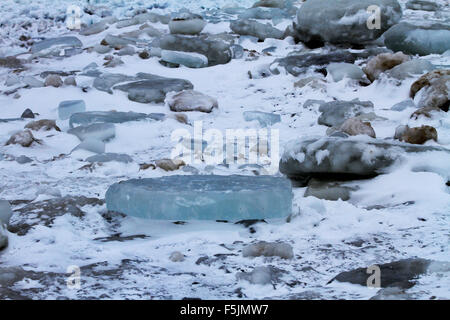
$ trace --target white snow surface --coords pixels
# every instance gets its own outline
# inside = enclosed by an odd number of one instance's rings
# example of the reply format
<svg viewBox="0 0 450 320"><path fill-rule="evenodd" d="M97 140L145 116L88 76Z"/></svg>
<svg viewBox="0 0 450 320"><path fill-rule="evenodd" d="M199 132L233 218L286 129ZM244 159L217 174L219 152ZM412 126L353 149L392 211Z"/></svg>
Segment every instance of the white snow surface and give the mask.
<svg viewBox="0 0 450 320"><path fill-rule="evenodd" d="M0 268L19 266L29 271L65 274L69 266L87 266L98 263L94 270L121 270L118 277L82 275L81 289L75 290L59 284L49 285L28 278L16 283L13 289L35 299L80 298L119 299L180 299L186 297L209 299L283 299L312 292L320 299L369 299L378 292L372 288L336 282L326 284L339 273L361 267L415 257L449 262L450 189L446 184L449 172L430 172L425 166L449 167L425 154L389 173L369 180L351 181L346 185L358 187L349 201L329 201L303 196L306 188L294 188L293 212L289 222L282 220L253 225L254 234L240 224L190 221L185 224L144 220L130 217L120 218L117 226L102 218L107 206L85 207L86 216L81 219L67 214L56 218L52 226L37 225L22 237L8 231L9 247L0 253ZM102 67L104 55L86 52L64 59L39 58L37 63L30 63L20 76L31 75L38 79L41 72L52 70L65 71L81 70L92 62L98 63L100 71L132 75L142 72L192 81L195 90L217 99L220 107L211 113L187 112L189 123L202 120L204 129L260 129L258 121L246 122L242 112L252 110L280 114L282 121L271 128L279 130L281 151L290 140L314 136L325 136L326 127L317 124L318 108L303 109L302 105L307 99L373 101L377 115L388 119L371 121L379 139L392 138L398 125L420 126L424 124L434 126L438 132L438 142L430 141L426 145L450 148L450 119L446 113L428 119L411 120L412 107L400 112L389 110L394 105L409 98L409 88L418 76L399 82L383 77L369 86L360 86L350 79L327 81L325 91L310 87L294 88L297 77L283 73L265 78L249 79L248 72L267 65L293 51L306 49L288 38L284 40L267 39L261 43L246 39L240 43L245 49L258 51L259 59L233 59L229 64L199 69L167 68L159 64L157 56L144 61L136 55L120 57L125 63L112 69ZM116 138L106 143L106 152L125 153L133 157L133 164L106 163L91 170L81 168L86 165L85 159L94 154L81 150L68 154L80 143L76 136L68 134L68 121L56 120L62 132L48 131L32 132L43 143L27 148L5 144L12 134L24 128L26 121L0 123L0 160L4 156L6 160L0 161L0 199L37 201L57 197L58 192L37 196L43 188L59 191L62 196L85 196L103 199L109 185L126 179L159 177L176 174L191 174L184 171L140 170L139 164L169 157L175 144L170 137L175 129L193 130L191 126L177 122L165 104L142 104L130 101L125 93L116 90L113 95L93 89L85 93L78 87L65 86L60 88L47 87L17 90L19 96L0 94L0 119L17 118L27 107L40 115L36 119L58 119L57 108L61 101L83 99L88 111L127 111L168 114L167 120L132 122L116 125ZM19 46L18 37L24 32L34 39L64 35L75 35L88 47L97 44L109 33L116 35L138 29L140 25L119 29L113 26L99 34L85 37L66 29L65 23L43 18L63 16L68 4L84 4L81 0L68 1L38 0L1 0L0 56L15 55L22 59L28 58L27 49ZM251 7L253 0L183 0L139 1L104 0L92 4L110 9L117 18L130 17L136 8L167 3L167 7L153 9L159 13L174 12L184 7L199 13L205 8ZM425 275L407 292L415 299L450 299L450 274L444 272ZM244 258L242 248L260 241L287 243L293 247L294 257L288 260L277 257ZM256 285L236 278L236 273L264 266L272 266L285 271L275 285ZM203 174L254 174L236 165L219 166L193 165ZM103 242L96 240L116 233L126 236L143 235L147 237L121 242ZM207 25L203 33L230 32L229 22ZM423 58L437 65L450 65L450 57L432 55ZM3 84L12 70L0 67L0 91L12 90ZM424 19L429 13L405 10L406 19ZM169 258L175 250L185 256L184 261L174 262ZM34 162L20 165L14 159L23 154ZM101 17L82 15L84 23L99 21ZM278 48L270 55L263 55L261 50L274 46ZM78 84L92 82L92 78L76 76ZM26 32L20 25L36 17ZM158 23L154 27L168 33L168 26ZM199 258L210 257L210 263L198 263ZM317 156L322 160L328 156L325 152ZM353 245L357 241L363 241L361 246ZM214 260L216 254L226 257ZM57 158L61 153L69 156Z"/></svg>

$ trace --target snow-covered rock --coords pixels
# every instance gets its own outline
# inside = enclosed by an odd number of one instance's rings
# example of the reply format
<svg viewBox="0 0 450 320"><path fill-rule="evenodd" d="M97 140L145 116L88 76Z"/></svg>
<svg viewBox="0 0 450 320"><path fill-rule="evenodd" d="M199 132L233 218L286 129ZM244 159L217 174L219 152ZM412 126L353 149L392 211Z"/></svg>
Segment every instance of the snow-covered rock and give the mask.
<svg viewBox="0 0 450 320"><path fill-rule="evenodd" d="M267 257L279 257L285 259L292 259L294 255L292 246L286 243L276 243L278 242L271 243L263 241L257 243L246 246L243 250L241 254L245 257L258 257L262 256Z"/></svg>
<svg viewBox="0 0 450 320"><path fill-rule="evenodd" d="M410 91L410 97L414 99L419 108L436 109L440 109L445 111L449 111L450 101L450 70L435 70L422 76L412 84Z"/></svg>
<svg viewBox="0 0 450 320"><path fill-rule="evenodd" d="M23 130L12 135L6 143L6 145L10 145L15 144L20 145L23 147L29 147L34 143L41 143L40 140L39 140L35 138L30 130Z"/></svg>
<svg viewBox="0 0 450 320"><path fill-rule="evenodd" d="M243 114L245 120L248 121L258 121L261 127L269 127L277 123L281 122L281 116L278 114L269 113L258 111L245 111Z"/></svg>
<svg viewBox="0 0 450 320"><path fill-rule="evenodd" d="M401 52L395 53L382 53L371 59L369 61L364 69L364 71L370 80L374 81L379 78L380 74L384 73L384 72L404 63L410 60L409 56L406 55Z"/></svg>
<svg viewBox="0 0 450 320"><path fill-rule="evenodd" d="M193 90L185 90L178 93L168 95L166 102L172 111L177 112L183 112L196 111L208 113L212 112L214 109L218 108L218 101L214 98Z"/></svg>
<svg viewBox="0 0 450 320"><path fill-rule="evenodd" d="M28 123L25 127L25 129L29 129L34 131L38 131L42 130L47 131L53 130L58 131L60 132L61 130L56 124L55 120L42 119L40 120L32 121Z"/></svg>
<svg viewBox="0 0 450 320"><path fill-rule="evenodd" d="M438 141L438 135L437 131L434 127L426 125L419 127L409 128L411 127L407 126L399 126L396 130L394 138L408 143L415 144L423 144L429 140Z"/></svg>
<svg viewBox="0 0 450 320"><path fill-rule="evenodd" d="M415 60L408 61L396 66L385 73L390 77L397 78L395 79L403 80L409 77L413 77L415 75L420 75L427 72L434 70L435 66L430 62L426 60L422 59L413 59Z"/></svg>
<svg viewBox="0 0 450 320"><path fill-rule="evenodd" d="M376 139L376 135L374 130L370 123L371 122L364 122L357 118L349 118L351 119L347 119L341 126L339 130L351 136L362 135L366 135L371 137Z"/></svg>
<svg viewBox="0 0 450 320"><path fill-rule="evenodd" d="M300 179L306 176L311 176L323 174L334 174L364 176L371 176L383 173L397 161L410 154L426 152L436 152L437 156L444 158L450 157L450 152L445 149L416 145L359 137L340 138L330 137L323 138L306 138L289 142L285 148L280 164L280 172L293 179Z"/></svg>

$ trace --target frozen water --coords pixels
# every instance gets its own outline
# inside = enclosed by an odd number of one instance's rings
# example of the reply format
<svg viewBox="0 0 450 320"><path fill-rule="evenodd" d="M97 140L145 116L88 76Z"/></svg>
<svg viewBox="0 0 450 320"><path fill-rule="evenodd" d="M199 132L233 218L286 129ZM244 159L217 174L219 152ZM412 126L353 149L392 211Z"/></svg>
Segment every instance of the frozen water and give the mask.
<svg viewBox="0 0 450 320"><path fill-rule="evenodd" d="M73 152L77 150L84 150L100 154L105 153L105 143L100 140L94 139L90 138L92 139L87 139L83 141L70 152Z"/></svg>
<svg viewBox="0 0 450 320"><path fill-rule="evenodd" d="M334 127L338 127L342 125L347 119L373 112L374 105L369 101L356 101L333 101L323 104L319 107L319 111L322 113L319 118L317 123L324 125Z"/></svg>
<svg viewBox="0 0 450 320"><path fill-rule="evenodd" d="M127 92L129 100L142 103L158 103L164 101L167 93L174 91L175 92L185 90L194 89L192 84L189 80L167 78L150 74L146 74L145 79L121 85L114 86L115 89Z"/></svg>
<svg viewBox="0 0 450 320"><path fill-rule="evenodd" d="M209 175L197 176L172 176L150 179L127 180L113 185L106 192L106 201L108 210L118 212L137 217L160 220L232 220L282 218L291 214L292 196L292 188L290 182L283 178L264 176L225 176Z"/></svg>
<svg viewBox="0 0 450 320"><path fill-rule="evenodd" d="M186 12L175 15L169 23L169 27L170 33L175 34L194 35L198 34L203 30L206 25L206 23L200 15L198 15Z"/></svg>
<svg viewBox="0 0 450 320"><path fill-rule="evenodd" d="M386 74L392 77L400 80L404 80L408 77L413 77L414 75L418 75L434 70L435 68L432 63L426 60L420 59L416 59L414 60L408 61L396 66L390 70L386 71Z"/></svg>
<svg viewBox="0 0 450 320"><path fill-rule="evenodd" d="M12 215L12 211L11 206L9 202L5 200L0 200L0 224L3 224L8 225L9 223L9 221Z"/></svg>
<svg viewBox="0 0 450 320"><path fill-rule="evenodd" d="M91 162L91 163L95 162L99 162L103 163L108 162L114 162L129 163L133 162L133 160L130 156L126 154L108 153L102 153L104 154L100 154L92 156L86 159L87 162Z"/></svg>
<svg viewBox="0 0 450 320"><path fill-rule="evenodd" d="M356 80L364 80L366 77L364 72L357 66L353 64L347 63L332 63L328 65L327 70L331 75L334 81L338 82L345 78L348 78Z"/></svg>
<svg viewBox="0 0 450 320"><path fill-rule="evenodd" d="M229 62L233 56L230 48L230 44L224 41L215 39L209 39L203 36L192 37L177 35L167 35L159 39L159 47L164 50L180 51L187 52L194 52L199 53L207 57L209 66L213 66L219 64L225 64Z"/></svg>
<svg viewBox="0 0 450 320"><path fill-rule="evenodd" d="M105 73L98 76L97 75L97 70L95 74L96 77L93 83L94 88L101 91L107 92L113 94L112 87L115 85L124 82L136 80L136 77L129 76L120 74ZM86 70L85 74L89 76L89 70Z"/></svg>
<svg viewBox="0 0 450 320"><path fill-rule="evenodd" d="M264 127L268 127L280 122L281 122L281 115L257 111L245 111L243 115L244 115L244 119L247 121L254 121L254 120L258 121L261 126Z"/></svg>
<svg viewBox="0 0 450 320"><path fill-rule="evenodd" d="M8 237L7 232L4 226L0 222L0 251L7 247L8 245Z"/></svg>
<svg viewBox="0 0 450 320"><path fill-rule="evenodd" d="M417 108L413 100L412 99L408 99L398 103L391 107L391 110L396 111L402 111L408 108Z"/></svg>
<svg viewBox="0 0 450 320"><path fill-rule="evenodd" d="M301 6L297 14L297 27L298 35L302 41L309 43L321 41L335 43L354 43L358 44L374 40L381 36L388 29L399 21L402 16L402 10L397 0L342 0L337 2L332 0L309 0ZM372 14L367 9L374 5L380 7L381 21L380 28L376 28L368 29L367 22Z"/></svg>
<svg viewBox="0 0 450 320"><path fill-rule="evenodd" d="M415 10L432 11L436 11L438 10L440 6L436 3L431 1L421 0L409 0L406 4L406 8L408 9Z"/></svg>
<svg viewBox="0 0 450 320"><path fill-rule="evenodd" d="M388 48L394 51L401 51L407 54L417 54L421 55L438 54L443 54L445 51L450 49L450 26L441 24L435 24L428 26L417 26L406 22L403 22L394 26L384 34L385 44Z"/></svg>
<svg viewBox="0 0 450 320"><path fill-rule="evenodd" d="M60 56L61 51L68 49L81 48L83 44L79 39L73 36L65 36L67 37L52 38L46 39L40 42L35 43L31 48L31 53L36 56L41 56L56 55Z"/></svg>
<svg viewBox="0 0 450 320"><path fill-rule="evenodd" d="M196 53L184 52L180 51L162 50L161 55L162 60L168 62L176 64L180 64L192 68L202 68L208 66L208 58L202 54Z"/></svg>
<svg viewBox="0 0 450 320"><path fill-rule="evenodd" d="M82 141L89 139L96 139L101 141L105 141L111 139L115 137L115 125L111 123L95 123L90 125L84 126L80 126L68 130L68 133L76 136Z"/></svg>
<svg viewBox="0 0 450 320"><path fill-rule="evenodd" d="M121 123L133 121L148 120L146 119L156 120L158 121L164 119L165 115L156 113L149 114L141 113L131 112L101 111L94 111L90 112L85 112L73 114L70 118L70 127L72 128L76 125L87 125L95 123Z"/></svg>
<svg viewBox="0 0 450 320"><path fill-rule="evenodd" d="M266 40L264 39L269 38L282 39L284 32L274 27L269 24L264 24L256 21L243 19L241 20L236 20L231 22L230 27L232 31L238 34L243 35L247 35L256 37L260 40Z"/></svg>
<svg viewBox="0 0 450 320"><path fill-rule="evenodd" d="M66 120L70 118L72 114L78 113L86 111L86 106L84 101L82 100L70 100L68 101L64 101L60 103L58 109L58 113L59 119L64 120Z"/></svg>
<svg viewBox="0 0 450 320"><path fill-rule="evenodd" d="M32 88L35 88L44 87L44 82L37 79L31 76L25 76L24 78L23 76L22 82Z"/></svg>

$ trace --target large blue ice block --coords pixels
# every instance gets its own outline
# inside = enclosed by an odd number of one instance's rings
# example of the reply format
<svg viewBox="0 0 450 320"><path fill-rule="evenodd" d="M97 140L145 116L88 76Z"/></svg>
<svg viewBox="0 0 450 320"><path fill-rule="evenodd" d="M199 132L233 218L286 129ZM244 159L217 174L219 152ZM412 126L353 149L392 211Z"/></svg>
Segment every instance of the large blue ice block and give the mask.
<svg viewBox="0 0 450 320"><path fill-rule="evenodd" d="M195 175L191 176L171 176L159 178L141 179L136 179L120 182L110 186L106 194L106 201L108 210L136 217L160 220L227 220L234 221L250 219L259 219L282 218L291 214L292 198L292 187L290 181L284 178L268 176L242 176Z"/></svg>

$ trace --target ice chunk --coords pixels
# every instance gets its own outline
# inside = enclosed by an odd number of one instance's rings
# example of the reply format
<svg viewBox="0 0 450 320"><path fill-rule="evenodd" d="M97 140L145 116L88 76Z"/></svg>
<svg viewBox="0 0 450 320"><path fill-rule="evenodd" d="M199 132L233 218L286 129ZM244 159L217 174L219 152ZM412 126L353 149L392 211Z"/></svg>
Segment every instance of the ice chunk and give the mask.
<svg viewBox="0 0 450 320"><path fill-rule="evenodd" d="M293 259L293 250L292 246L286 243L270 243L262 241L255 244L249 245L243 249L242 253L244 257L258 257L263 256L268 257L272 257L276 256L285 259Z"/></svg>
<svg viewBox="0 0 450 320"><path fill-rule="evenodd" d="M263 41L267 38L282 39L284 32L274 27L269 24L264 24L256 21L243 19L241 20L236 20L231 22L230 27L232 31L240 35L247 35L256 37L260 40Z"/></svg>
<svg viewBox="0 0 450 320"><path fill-rule="evenodd" d="M432 11L436 11L440 8L439 4L430 1L422 0L409 0L406 4L406 8L408 9L415 10Z"/></svg>
<svg viewBox="0 0 450 320"><path fill-rule="evenodd" d="M104 42L106 42L109 46L114 48L117 47L130 45L134 45L136 44L136 40L131 38L118 36L117 36L109 34L104 38Z"/></svg>
<svg viewBox="0 0 450 320"><path fill-rule="evenodd" d="M8 225L9 223L9 221L13 213L9 202L5 200L0 200L0 225L3 224Z"/></svg>
<svg viewBox="0 0 450 320"><path fill-rule="evenodd" d="M61 51L68 49L81 48L83 45L81 41L77 38L72 36L67 36L65 37L51 38L43 40L43 41L35 43L31 48L31 53L36 56L61 55ZM66 53L62 54L66 56Z"/></svg>
<svg viewBox="0 0 450 320"><path fill-rule="evenodd" d="M427 26L418 26L403 22L402 23L395 25L384 34L385 44L388 48L394 51L401 51L407 54L417 54L421 55L438 54L443 54L445 51L450 49L450 26L441 24L435 24Z"/></svg>
<svg viewBox="0 0 450 320"><path fill-rule="evenodd" d="M342 43L354 43L359 44L371 41L377 39L387 30L392 26L399 22L402 15L401 7L397 0L342 0L338 1L330 0L309 0L302 4L297 13L297 28L299 39L311 45L316 45L321 42ZM368 23L373 15L369 8L375 6L377 7L381 16L381 22L380 27L368 28Z"/></svg>
<svg viewBox="0 0 450 320"><path fill-rule="evenodd" d="M323 104L319 107L319 111L322 113L319 118L317 123L324 125L334 127L340 127L347 119L351 118L372 112L374 107L370 101L360 101L356 100L354 101L333 101Z"/></svg>
<svg viewBox="0 0 450 320"><path fill-rule="evenodd" d="M44 87L44 82L41 81L31 76L25 76L22 80L26 85L32 88L35 88Z"/></svg>
<svg viewBox="0 0 450 320"><path fill-rule="evenodd" d="M386 74L392 77L397 79L402 80L406 79L407 77L411 77L415 75L418 75L434 70L435 68L432 63L426 60L420 59L416 59L409 61L405 62L387 71Z"/></svg>
<svg viewBox="0 0 450 320"><path fill-rule="evenodd" d="M0 251L7 247L8 245L8 237L6 229L3 225L3 224L0 223Z"/></svg>
<svg viewBox="0 0 450 320"><path fill-rule="evenodd" d="M90 125L84 126L79 126L75 128L69 129L67 133L75 135L82 141L90 138L99 140L104 141L111 139L115 137L115 125L111 123L95 123Z"/></svg>
<svg viewBox="0 0 450 320"><path fill-rule="evenodd" d="M277 114L263 112L257 111L245 111L243 115L244 115L244 119L247 121L253 121L255 120L259 122L262 127L268 127L280 122L281 122L281 116Z"/></svg>
<svg viewBox="0 0 450 320"><path fill-rule="evenodd" d="M130 156L126 154L108 153L102 153L104 154L100 154L92 156L86 159L87 162L92 162L90 163L99 162L103 163L106 162L113 162L129 163L133 162L133 160Z"/></svg>
<svg viewBox="0 0 450 320"><path fill-rule="evenodd" d="M132 216L160 220L231 220L281 218L291 215L292 195L292 187L290 182L284 178L267 176L239 176L195 175L193 176L173 176L151 179L137 179L125 181L111 185L106 194L106 201L108 210L122 213Z"/></svg>
<svg viewBox="0 0 450 320"><path fill-rule="evenodd" d="M112 88L114 85L124 82L132 81L136 80L136 77L119 74L108 73L104 73L95 78L93 85L97 90L107 92L112 94L113 93ZM90 70L85 70L86 72Z"/></svg>
<svg viewBox="0 0 450 320"><path fill-rule="evenodd" d="M155 113L150 114L131 112L101 111L93 111L91 112L85 112L73 114L70 118L70 127L72 128L76 125L87 125L95 123L123 123L133 121L137 121L150 119L159 121L164 119L166 115Z"/></svg>
<svg viewBox="0 0 450 320"><path fill-rule="evenodd" d="M347 63L332 63L328 65L327 69L328 71L331 75L334 81L336 82L340 81L345 78L348 78L356 80L364 80L366 77L364 72L357 66L353 64Z"/></svg>
<svg viewBox="0 0 450 320"><path fill-rule="evenodd" d="M192 35L199 34L203 30L206 25L206 21L203 20L202 16L194 14L188 12L184 12L176 15L169 23L169 29L171 34L179 34Z"/></svg>
<svg viewBox="0 0 450 320"><path fill-rule="evenodd" d="M158 45L161 49L166 50L189 52L196 52L202 54L208 58L208 65L213 66L219 64L225 64L229 62L233 56L230 48L230 44L222 40L215 38L210 38L203 36L190 37L178 35L167 35L159 39Z"/></svg>
<svg viewBox="0 0 450 320"><path fill-rule="evenodd" d="M105 153L105 143L99 140L90 138L92 139L87 139L82 142L71 151L71 153L77 150L85 150L96 153L100 154Z"/></svg>
<svg viewBox="0 0 450 320"><path fill-rule="evenodd" d="M59 118L62 120L66 120L70 118L72 114L78 113L86 111L86 106L84 101L82 100L71 100L67 101L64 101L59 104L58 111Z"/></svg>
<svg viewBox="0 0 450 320"><path fill-rule="evenodd" d="M166 99L166 94L173 91L178 92L184 90L194 89L192 83L188 80L172 78L167 78L150 74L146 74L145 80L141 80L121 85L114 86L115 89L127 92L129 100L142 103L155 103L162 102ZM142 76L145 74L139 74Z"/></svg>
<svg viewBox="0 0 450 320"><path fill-rule="evenodd" d="M102 21L93 24L89 26L88 26L80 31L80 35L87 36L97 34L104 31L109 27L106 20L102 20Z"/></svg>
<svg viewBox="0 0 450 320"><path fill-rule="evenodd" d="M180 51L162 50L161 55L162 60L168 62L176 64L180 64L192 68L202 68L208 66L208 58L202 54L196 53L184 52Z"/></svg>
<svg viewBox="0 0 450 320"><path fill-rule="evenodd" d="M417 108L413 100L412 99L408 99L398 103L391 107L391 110L396 111L402 111L408 108Z"/></svg>

